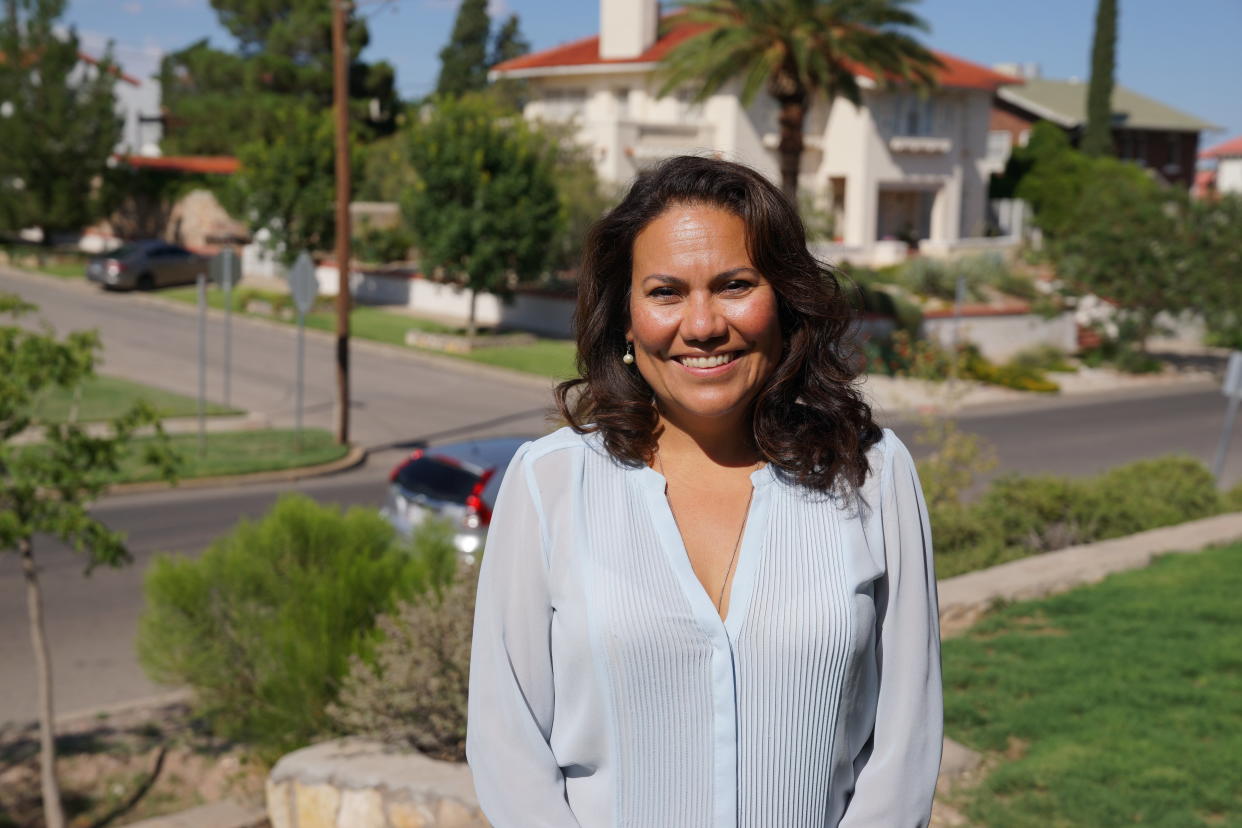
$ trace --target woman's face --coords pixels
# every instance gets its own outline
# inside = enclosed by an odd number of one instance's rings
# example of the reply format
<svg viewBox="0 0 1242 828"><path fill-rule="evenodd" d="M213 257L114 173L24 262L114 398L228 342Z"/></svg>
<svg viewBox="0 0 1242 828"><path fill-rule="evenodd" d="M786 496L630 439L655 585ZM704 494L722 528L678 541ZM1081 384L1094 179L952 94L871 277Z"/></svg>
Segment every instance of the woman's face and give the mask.
<svg viewBox="0 0 1242 828"><path fill-rule="evenodd" d="M748 407L781 358L782 344L776 295L770 283L754 267L746 247L746 227L741 217L711 206L680 205L669 208L640 232L633 244L628 340L633 342L636 366L655 393L663 414L686 423L740 416Z"/></svg>

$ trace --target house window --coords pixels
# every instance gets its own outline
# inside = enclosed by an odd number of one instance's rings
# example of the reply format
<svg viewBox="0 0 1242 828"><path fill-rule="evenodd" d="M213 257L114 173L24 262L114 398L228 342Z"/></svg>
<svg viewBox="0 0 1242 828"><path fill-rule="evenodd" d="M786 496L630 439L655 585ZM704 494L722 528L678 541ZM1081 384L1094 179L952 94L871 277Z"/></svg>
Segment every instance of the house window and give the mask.
<svg viewBox="0 0 1242 828"><path fill-rule="evenodd" d="M613 88L613 95L616 102L617 111L619 119L628 119L630 116L629 93L629 89L624 87Z"/></svg>
<svg viewBox="0 0 1242 828"><path fill-rule="evenodd" d="M904 136L929 136L933 134L933 124L934 114L933 99L929 96L921 96L911 92L894 95L894 116L891 126L893 135Z"/></svg>
<svg viewBox="0 0 1242 828"><path fill-rule="evenodd" d="M703 103L694 101L696 90L688 87L682 87L675 92L675 96L681 106L683 117L695 119L701 118L703 114Z"/></svg>
<svg viewBox="0 0 1242 828"><path fill-rule="evenodd" d="M542 99L544 115L549 119L554 120L567 121L582 115L585 111L586 93L585 89L577 88L553 88L546 91Z"/></svg>
<svg viewBox="0 0 1242 828"><path fill-rule="evenodd" d="M1010 154L1012 146L1012 134L1006 130L993 130L988 132L987 147L987 160L1000 163L1007 160Z"/></svg>

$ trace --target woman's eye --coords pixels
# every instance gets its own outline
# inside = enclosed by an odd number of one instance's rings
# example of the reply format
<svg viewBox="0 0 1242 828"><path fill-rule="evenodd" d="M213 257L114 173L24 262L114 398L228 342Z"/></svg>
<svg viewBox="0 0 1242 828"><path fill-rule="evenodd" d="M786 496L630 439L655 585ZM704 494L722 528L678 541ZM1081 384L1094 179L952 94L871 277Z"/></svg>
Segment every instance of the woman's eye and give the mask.
<svg viewBox="0 0 1242 828"><path fill-rule="evenodd" d="M677 295L676 290L671 287L664 286L652 289L649 294L652 298L671 298Z"/></svg>
<svg viewBox="0 0 1242 828"><path fill-rule="evenodd" d="M737 293L746 291L753 287L753 283L746 280L731 280L724 285L724 291L730 293Z"/></svg>

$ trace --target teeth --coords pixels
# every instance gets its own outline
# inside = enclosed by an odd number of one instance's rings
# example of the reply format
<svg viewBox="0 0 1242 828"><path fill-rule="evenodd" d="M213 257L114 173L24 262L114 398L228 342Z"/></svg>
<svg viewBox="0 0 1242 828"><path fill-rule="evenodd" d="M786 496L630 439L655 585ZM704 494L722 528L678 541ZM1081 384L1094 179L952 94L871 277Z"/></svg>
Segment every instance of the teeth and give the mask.
<svg viewBox="0 0 1242 828"><path fill-rule="evenodd" d="M688 367L699 368L711 368L720 366L732 361L735 357L734 353L730 353L704 357L699 357L687 356L681 357L681 362Z"/></svg>

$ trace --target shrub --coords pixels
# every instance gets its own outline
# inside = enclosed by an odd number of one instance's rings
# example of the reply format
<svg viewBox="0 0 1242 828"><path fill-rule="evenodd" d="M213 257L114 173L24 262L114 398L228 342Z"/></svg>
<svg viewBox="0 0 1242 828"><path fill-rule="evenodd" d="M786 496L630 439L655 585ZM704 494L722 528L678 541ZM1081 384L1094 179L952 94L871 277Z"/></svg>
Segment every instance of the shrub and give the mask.
<svg viewBox="0 0 1242 828"><path fill-rule="evenodd" d="M1065 352L1053 345L1046 344L1032 346L1014 354L1010 360L1010 365L1042 371L1047 371L1072 373L1077 371L1077 367L1069 361Z"/></svg>
<svg viewBox="0 0 1242 828"><path fill-rule="evenodd" d="M378 621L379 640L372 659L354 655L338 701L329 708L329 715L340 730L408 747L439 759L464 760L469 664L477 572L474 566L464 567L454 575L456 556L449 532L422 535L414 556L429 575L427 591Z"/></svg>
<svg viewBox="0 0 1242 828"><path fill-rule="evenodd" d="M138 646L141 663L154 680L193 687L199 709L220 736L251 743L268 759L311 740L329 727L324 708L333 699L352 653L365 643L377 616L408 591L416 574L407 555L394 544L392 528L373 510L353 509L344 514L299 495L286 495L257 523L243 521L197 559L166 556L155 559L144 584L147 605L140 622Z"/></svg>
<svg viewBox="0 0 1242 828"><path fill-rule="evenodd" d="M1223 494L1223 499L1225 511L1242 511L1242 482Z"/></svg>
<svg viewBox="0 0 1242 828"><path fill-rule="evenodd" d="M1116 537L1213 515L1229 508L1231 497L1242 507L1242 487L1222 497L1207 469L1200 462L1181 456L1134 462L1082 481L1054 476L1008 477L996 480L976 502L966 505L944 498L934 501L935 478L927 496L937 555L937 575L947 577L1013 559L1083 543Z"/></svg>

